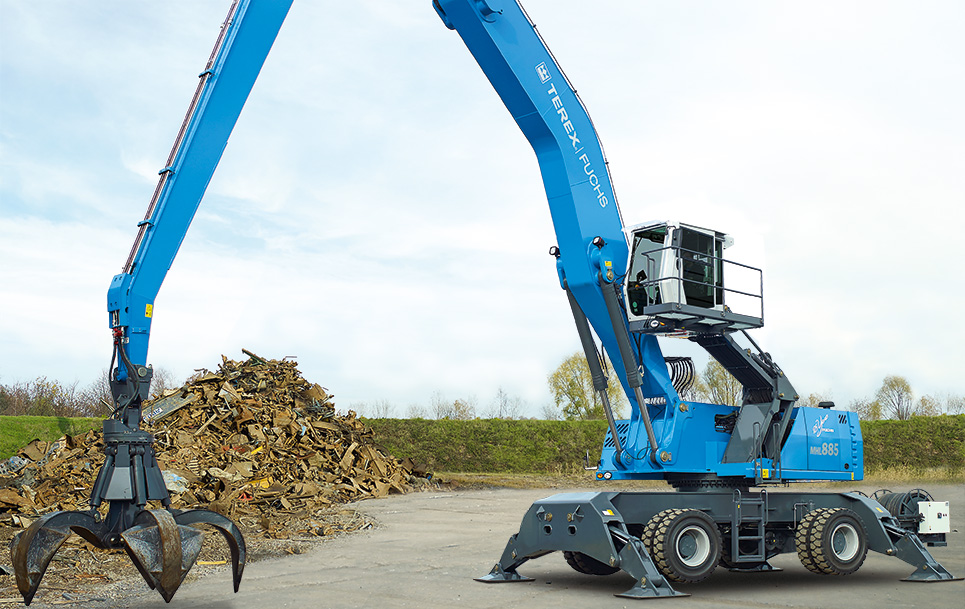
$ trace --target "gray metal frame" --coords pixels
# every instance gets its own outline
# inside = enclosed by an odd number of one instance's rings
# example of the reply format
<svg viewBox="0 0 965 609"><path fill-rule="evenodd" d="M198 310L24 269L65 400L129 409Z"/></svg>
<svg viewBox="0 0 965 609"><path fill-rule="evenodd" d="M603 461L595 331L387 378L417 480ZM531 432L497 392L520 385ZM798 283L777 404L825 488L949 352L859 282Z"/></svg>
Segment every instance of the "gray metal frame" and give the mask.
<svg viewBox="0 0 965 609"><path fill-rule="evenodd" d="M956 579L932 557L915 533L902 528L894 517L876 501L859 493L777 492L744 488L716 488L696 491L658 492L596 492L559 494L534 502L524 517L518 533L510 538L499 561L487 576L476 579L487 583L532 581L517 572L517 568L527 561L555 551L579 552L630 574L635 580L634 587L616 596L644 598L681 596L655 565L639 536L645 524L659 512L680 507L705 512L716 522L731 550L731 561L738 570L743 562L754 570L774 570L766 561L777 554L796 551L794 536L797 525L811 511L824 508L845 508L853 511L864 526L869 550L896 557L916 568L906 581L948 581ZM757 552L739 552L739 541L758 541ZM748 529L756 530L759 534L747 534Z"/></svg>

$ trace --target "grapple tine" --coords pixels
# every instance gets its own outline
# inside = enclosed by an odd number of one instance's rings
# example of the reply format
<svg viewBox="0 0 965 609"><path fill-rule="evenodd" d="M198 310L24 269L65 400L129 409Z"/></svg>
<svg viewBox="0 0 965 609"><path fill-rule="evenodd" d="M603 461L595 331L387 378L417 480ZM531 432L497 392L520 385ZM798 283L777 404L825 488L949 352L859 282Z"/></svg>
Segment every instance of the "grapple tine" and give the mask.
<svg viewBox="0 0 965 609"><path fill-rule="evenodd" d="M103 527L92 515L81 512L56 512L44 516L36 521L24 531L17 535L10 543L11 556L18 588L24 599L24 603L29 606L37 590L51 560L57 551L70 536L74 527L83 531L85 539L94 538Z"/></svg>
<svg viewBox="0 0 965 609"><path fill-rule="evenodd" d="M243 535L232 520L216 512L202 509L184 511L175 511L175 521L180 525L206 524L215 527L224 537L228 545L232 559L233 586L234 592L238 592L246 561L246 545Z"/></svg>
<svg viewBox="0 0 965 609"><path fill-rule="evenodd" d="M190 527L180 526L176 523L172 514L163 510L145 510L139 514L133 527L121 533L126 551L149 586L159 592L166 602L170 601L194 564L201 550L203 534L199 531Z"/></svg>

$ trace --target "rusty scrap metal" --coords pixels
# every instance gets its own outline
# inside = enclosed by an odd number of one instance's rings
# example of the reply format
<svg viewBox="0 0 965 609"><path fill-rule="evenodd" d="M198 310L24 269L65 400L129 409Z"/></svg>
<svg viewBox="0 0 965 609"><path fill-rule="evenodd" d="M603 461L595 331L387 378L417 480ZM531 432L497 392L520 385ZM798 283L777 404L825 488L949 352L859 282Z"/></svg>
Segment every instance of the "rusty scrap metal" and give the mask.
<svg viewBox="0 0 965 609"><path fill-rule="evenodd" d="M185 385L143 405L143 412L153 414L144 427L155 437L154 450L171 498L171 509L178 529L189 529L185 514L196 514L223 534L231 551L237 589L244 563L244 547L232 542L242 537L230 521L272 523L261 527L264 536L275 536L291 522L307 519L335 504L405 492L427 472L409 459L395 459L376 443L373 432L352 413L337 414L332 397L324 387L304 379L294 361L265 359L247 351L247 360L235 362L223 356L217 371L202 370ZM104 460L102 436L93 431L53 442L34 441L24 447L0 474L0 513L19 516L8 521L30 530L33 520L60 511L86 509L91 487ZM187 572L172 568L179 581L161 581L158 569L173 556L150 536L162 536L171 526L159 510L149 510L138 520L139 529L125 533L126 548L146 580L168 599ZM36 557L16 557L38 582L50 559L41 565ZM69 524L43 533L52 537L42 549L53 554L63 541L54 532L70 536ZM194 544L193 536L181 531L181 543ZM157 405L176 404L177 408L161 408ZM316 535L331 533L318 528Z"/></svg>
<svg viewBox="0 0 965 609"><path fill-rule="evenodd" d="M412 477L425 478L426 470L407 459L396 459L379 446L372 432L352 412L337 414L332 396L324 388L303 378L294 361L271 360L255 356L239 362L224 357L216 372L204 370L183 386L145 404L143 412L151 412L159 402L175 400L183 404L179 409L156 416L144 426L155 437L154 448L175 508L205 508L228 515L281 515L305 512L331 504L408 491ZM91 486L104 459L102 437L93 431L52 442L33 441L17 453L18 471L0 478L0 510L36 517L55 510L85 509Z"/></svg>

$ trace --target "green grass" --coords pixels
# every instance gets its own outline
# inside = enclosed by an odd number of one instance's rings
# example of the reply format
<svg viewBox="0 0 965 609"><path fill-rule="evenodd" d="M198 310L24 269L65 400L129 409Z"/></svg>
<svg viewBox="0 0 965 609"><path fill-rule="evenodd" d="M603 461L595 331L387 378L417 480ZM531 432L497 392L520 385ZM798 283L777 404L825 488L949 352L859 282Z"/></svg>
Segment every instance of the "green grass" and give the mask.
<svg viewBox="0 0 965 609"><path fill-rule="evenodd" d="M605 421L498 420L365 419L364 422L374 430L377 441L396 457L407 457L424 464L432 471L475 473L499 472L516 474L529 473L569 474L579 470L586 450L590 451L591 460L595 461L599 455L599 446L608 426Z"/></svg>
<svg viewBox="0 0 965 609"><path fill-rule="evenodd" d="M76 435L92 429L101 429L103 419L97 418L82 418L27 416L0 416L0 459L7 459L35 439L47 441L53 441L65 435Z"/></svg>

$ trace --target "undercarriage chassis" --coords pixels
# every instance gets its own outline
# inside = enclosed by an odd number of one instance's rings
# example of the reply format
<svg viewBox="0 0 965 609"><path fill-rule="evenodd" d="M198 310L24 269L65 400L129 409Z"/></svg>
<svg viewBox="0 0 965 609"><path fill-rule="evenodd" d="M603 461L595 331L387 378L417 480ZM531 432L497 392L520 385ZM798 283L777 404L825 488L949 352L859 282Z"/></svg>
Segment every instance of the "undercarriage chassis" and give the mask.
<svg viewBox="0 0 965 609"><path fill-rule="evenodd" d="M632 588L616 596L638 598L684 596L672 588L672 582L693 583L707 578L718 565L737 571L773 571L768 559L781 553L797 552L802 564L814 573L847 575L858 570L869 550L899 558L916 569L905 581L949 581L958 580L933 558L915 532L901 527L897 519L873 499L857 493L772 492L737 488L668 492L614 492L558 494L535 502L524 516L518 533L511 537L496 566L478 581L489 583L531 581L516 571L525 561L561 550L570 566L581 572L602 575L624 570L636 580Z"/></svg>

